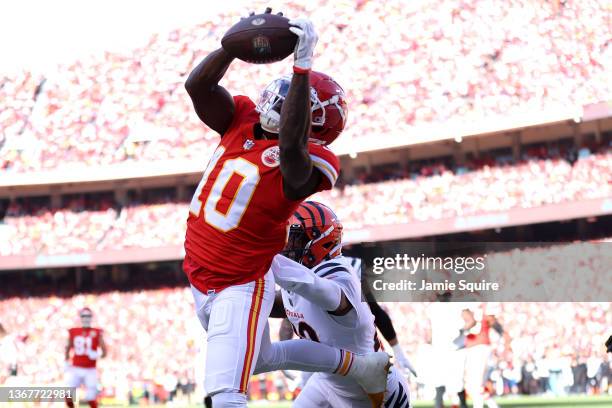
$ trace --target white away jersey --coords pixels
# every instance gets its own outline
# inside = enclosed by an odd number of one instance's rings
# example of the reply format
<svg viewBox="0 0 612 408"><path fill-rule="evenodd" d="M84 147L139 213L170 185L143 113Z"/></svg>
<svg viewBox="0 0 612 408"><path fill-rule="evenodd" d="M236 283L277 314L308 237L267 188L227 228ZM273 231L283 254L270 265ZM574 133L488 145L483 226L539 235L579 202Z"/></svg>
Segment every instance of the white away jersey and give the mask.
<svg viewBox="0 0 612 408"><path fill-rule="evenodd" d="M339 285L349 301L353 305L353 309L344 316L334 316L319 306L294 293L285 290L281 290L285 311L296 332L300 337L347 350L359 354L363 354L376 351L379 346L374 323L374 318L367 303L362 302L360 282L352 271L350 260L343 257L339 257L321 263L311 270L321 278L331 279ZM336 389L347 395L352 395L361 392L359 386L351 379L328 373L320 373L336 385Z"/></svg>
<svg viewBox="0 0 612 408"><path fill-rule="evenodd" d="M319 306L293 293L282 290L283 303L288 317L297 333L301 337L362 354L374 351L375 343L375 333L374 318L367 304L362 302L360 282L352 272L350 261L343 257L339 257L323 262L311 270L321 278L331 279L339 285L349 301L353 305L353 309L344 316L334 316Z"/></svg>

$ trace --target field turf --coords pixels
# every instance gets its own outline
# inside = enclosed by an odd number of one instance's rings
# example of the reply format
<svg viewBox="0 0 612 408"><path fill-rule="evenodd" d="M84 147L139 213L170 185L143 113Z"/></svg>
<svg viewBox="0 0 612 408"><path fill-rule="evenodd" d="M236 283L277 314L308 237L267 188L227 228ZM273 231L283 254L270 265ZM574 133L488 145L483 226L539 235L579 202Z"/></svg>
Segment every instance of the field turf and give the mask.
<svg viewBox="0 0 612 408"><path fill-rule="evenodd" d="M557 398L538 396L534 397L522 396L516 397L508 397L495 399L500 408L511 407L509 408L532 407L544 408L561 407L612 407L612 396L573 396ZM282 402L276 403L268 402L250 403L248 408L287 408L291 407L290 402ZM426 401L417 401L413 404L415 408L426 408L433 407L432 402Z"/></svg>

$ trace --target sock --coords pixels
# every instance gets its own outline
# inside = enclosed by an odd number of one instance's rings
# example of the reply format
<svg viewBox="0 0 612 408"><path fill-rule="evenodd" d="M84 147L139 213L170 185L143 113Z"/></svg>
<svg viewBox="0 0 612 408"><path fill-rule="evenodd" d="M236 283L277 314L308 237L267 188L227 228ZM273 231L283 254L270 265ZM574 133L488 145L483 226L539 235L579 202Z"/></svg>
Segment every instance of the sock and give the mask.
<svg viewBox="0 0 612 408"><path fill-rule="evenodd" d="M67 407L72 408L74 408L74 403L72 399L68 399L67 397L66 402Z"/></svg>
<svg viewBox="0 0 612 408"><path fill-rule="evenodd" d="M440 386L435 388L436 393L435 396L435 400L434 407L437 408L443 408L444 404L443 403L443 399L445 391L445 386Z"/></svg>
<svg viewBox="0 0 612 408"><path fill-rule="evenodd" d="M88 401L89 407L92 408L97 408L97 400L90 400L92 401Z"/></svg>
<svg viewBox="0 0 612 408"><path fill-rule="evenodd" d="M460 407L463 408L467 408L466 398L466 394L465 390L463 390L457 393L458 396L460 401Z"/></svg>
<svg viewBox="0 0 612 408"><path fill-rule="evenodd" d="M340 349L340 360L337 367L332 373L344 376L348 375L352 367L353 369L353 364L355 360L352 352Z"/></svg>
<svg viewBox="0 0 612 408"><path fill-rule="evenodd" d="M279 370L293 370L311 372L344 372L350 365L352 353L343 351L314 341L300 339L296 340L281 341L262 345L254 373L255 374Z"/></svg>
<svg viewBox="0 0 612 408"><path fill-rule="evenodd" d="M246 394L236 391L224 391L212 395L212 403L213 407L234 408L247 408L247 399Z"/></svg>

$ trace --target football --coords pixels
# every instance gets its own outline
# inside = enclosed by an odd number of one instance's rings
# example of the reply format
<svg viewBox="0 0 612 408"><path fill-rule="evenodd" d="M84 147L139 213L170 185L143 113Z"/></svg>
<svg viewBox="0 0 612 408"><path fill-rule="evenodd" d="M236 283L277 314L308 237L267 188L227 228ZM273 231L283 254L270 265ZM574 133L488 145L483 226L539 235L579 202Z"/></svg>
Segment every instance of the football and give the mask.
<svg viewBox="0 0 612 408"><path fill-rule="evenodd" d="M265 13L254 15L241 19L238 23L231 27L221 40L222 47L231 55L246 62L258 64L270 63L282 60L293 53L298 37L289 30L289 19L279 15Z"/></svg>

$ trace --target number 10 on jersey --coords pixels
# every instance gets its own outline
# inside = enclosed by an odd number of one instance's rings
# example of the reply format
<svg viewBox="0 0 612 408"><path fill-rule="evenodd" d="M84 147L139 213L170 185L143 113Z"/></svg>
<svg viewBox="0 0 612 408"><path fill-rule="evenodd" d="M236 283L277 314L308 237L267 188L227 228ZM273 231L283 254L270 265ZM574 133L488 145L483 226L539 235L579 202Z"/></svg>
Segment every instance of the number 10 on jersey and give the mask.
<svg viewBox="0 0 612 408"><path fill-rule="evenodd" d="M256 165L242 158L226 160L213 183L209 193L204 202L204 218L207 224L223 232L227 232L238 227L260 179L259 170ZM215 151L197 187L190 204L190 211L194 216L199 216L202 209L201 193L204 186L207 182L211 173L218 163L225 150L224 146L219 146ZM228 183L236 177L240 178L237 187L234 191L222 196L228 187Z"/></svg>

